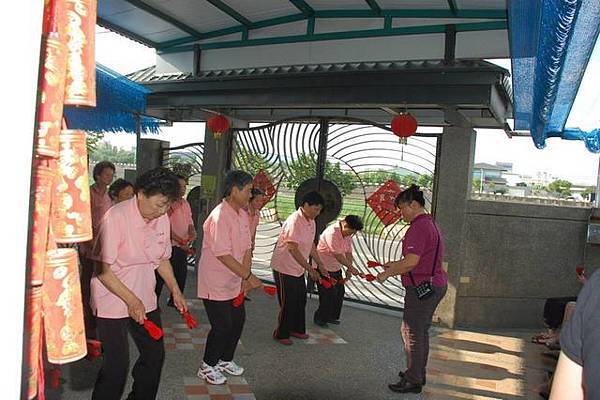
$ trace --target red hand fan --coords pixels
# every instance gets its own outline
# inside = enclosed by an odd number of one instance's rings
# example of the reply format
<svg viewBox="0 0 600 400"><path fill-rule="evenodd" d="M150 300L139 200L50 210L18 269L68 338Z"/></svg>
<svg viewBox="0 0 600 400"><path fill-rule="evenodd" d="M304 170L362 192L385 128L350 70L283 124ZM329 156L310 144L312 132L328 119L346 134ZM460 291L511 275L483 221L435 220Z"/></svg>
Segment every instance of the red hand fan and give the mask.
<svg viewBox="0 0 600 400"><path fill-rule="evenodd" d="M163 336L163 332L161 328L158 327L155 323L148 319L144 320L144 327L152 338L157 341L158 340Z"/></svg>
<svg viewBox="0 0 600 400"><path fill-rule="evenodd" d="M238 308L239 307L243 304L245 296L243 291L235 298L234 298L232 303L234 307Z"/></svg>
<svg viewBox="0 0 600 400"><path fill-rule="evenodd" d="M327 289L331 288L332 286L331 282L329 280L322 278L319 279L320 284L326 288Z"/></svg>
<svg viewBox="0 0 600 400"><path fill-rule="evenodd" d="M198 324L197 322L192 316L189 312L190 311L185 311L182 315L189 329L191 329L195 328Z"/></svg>

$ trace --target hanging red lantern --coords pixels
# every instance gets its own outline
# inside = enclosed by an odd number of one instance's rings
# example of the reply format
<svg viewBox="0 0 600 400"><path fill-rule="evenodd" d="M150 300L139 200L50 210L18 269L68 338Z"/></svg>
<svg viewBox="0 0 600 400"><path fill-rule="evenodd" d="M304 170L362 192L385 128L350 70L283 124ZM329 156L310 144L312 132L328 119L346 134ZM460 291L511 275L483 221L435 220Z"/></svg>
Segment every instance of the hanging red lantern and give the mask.
<svg viewBox="0 0 600 400"><path fill-rule="evenodd" d="M411 113L407 112L403 112L393 118L391 125L391 128L393 133L400 138L400 143L406 144L408 137L412 136L416 133L418 125L417 121Z"/></svg>
<svg viewBox="0 0 600 400"><path fill-rule="evenodd" d="M208 128L213 134L214 140L220 140L223 134L228 130L230 126L229 122L226 117L221 115L217 115L208 119L207 124Z"/></svg>

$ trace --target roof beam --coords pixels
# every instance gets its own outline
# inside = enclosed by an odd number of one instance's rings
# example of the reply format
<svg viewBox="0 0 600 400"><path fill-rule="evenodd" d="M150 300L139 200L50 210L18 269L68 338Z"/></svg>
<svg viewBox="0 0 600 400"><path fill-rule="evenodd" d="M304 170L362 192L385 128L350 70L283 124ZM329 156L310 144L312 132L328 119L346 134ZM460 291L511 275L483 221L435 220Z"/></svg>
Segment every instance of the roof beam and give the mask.
<svg viewBox="0 0 600 400"><path fill-rule="evenodd" d="M447 0L448 4L448 6L450 10L453 15L457 15L458 9L455 0Z"/></svg>
<svg viewBox="0 0 600 400"><path fill-rule="evenodd" d="M220 0L205 0L209 3L223 12L243 25L247 28L252 28L252 22L232 8Z"/></svg>
<svg viewBox="0 0 600 400"><path fill-rule="evenodd" d="M314 15L315 11L314 9L303 0L288 0L297 8L307 17Z"/></svg>
<svg viewBox="0 0 600 400"><path fill-rule="evenodd" d="M160 47L160 44L128 30L122 27L116 25L110 22L99 16L98 15L96 23L100 26L144 45L148 47L151 47L156 49Z"/></svg>
<svg viewBox="0 0 600 400"><path fill-rule="evenodd" d="M375 1L377 0L366 0L367 3L373 12L378 13L376 14L380 15L382 11L377 2Z"/></svg>
<svg viewBox="0 0 600 400"><path fill-rule="evenodd" d="M362 38L413 35L435 33L446 33L446 25L427 25L425 26L420 26L400 27L388 29L376 29L355 31L331 32L308 35L296 35L223 42L205 43L200 43L200 48L205 49L212 49L245 47L266 45L295 43L319 41ZM506 21L492 21L488 22L466 23L456 24L456 32L495 30L507 29L508 26ZM167 48L158 52L164 54L171 53L192 51L192 46L186 46Z"/></svg>
<svg viewBox="0 0 600 400"><path fill-rule="evenodd" d="M184 24L180 21L145 3L140 0L124 0L135 7L148 13L166 22L187 33L193 36L198 37L201 35L198 31Z"/></svg>

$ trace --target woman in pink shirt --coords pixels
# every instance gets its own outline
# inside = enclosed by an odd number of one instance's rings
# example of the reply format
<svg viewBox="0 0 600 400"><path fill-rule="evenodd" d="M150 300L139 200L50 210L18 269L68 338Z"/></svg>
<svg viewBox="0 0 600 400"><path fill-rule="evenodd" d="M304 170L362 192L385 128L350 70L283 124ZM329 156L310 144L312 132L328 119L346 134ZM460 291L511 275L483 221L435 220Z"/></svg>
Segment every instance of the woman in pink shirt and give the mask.
<svg viewBox="0 0 600 400"><path fill-rule="evenodd" d="M120 178L112 183L108 189L109 195L113 202L113 205L132 198L136 194L132 183L124 179Z"/></svg>
<svg viewBox="0 0 600 400"><path fill-rule="evenodd" d="M91 307L97 317L98 337L102 343L103 361L93 392L92 399L97 400L104 399L109 400L120 399L124 390L129 364L129 347L127 333L131 335L139 351L139 357L132 371L133 385L129 398L142 399L155 399L158 388L164 357L163 339L155 341L144 328L144 321L148 319L160 327L161 321L155 294L155 269L159 273L172 293L175 305L180 312L187 311L187 304L175 280L169 258L171 253L169 221L166 212L178 195L178 182L174 174L166 168L158 167L139 176L136 182L136 197L122 202L109 209L102 220L92 253L96 268L91 283Z"/></svg>
<svg viewBox="0 0 600 400"><path fill-rule="evenodd" d="M352 275L358 275L359 271L352 266L353 262L352 251L352 237L359 231L363 230L363 224L360 218L355 215L348 215L344 219L333 224L326 228L320 236L319 242L317 246L317 250L325 268L328 272L330 277L341 283L343 277L341 268L343 265L346 269L346 279L350 279ZM336 284L328 288L318 282L319 306L314 315L314 323L322 327L326 327L328 323L339 324L339 320L340 316L345 292L345 288L344 284Z"/></svg>
<svg viewBox="0 0 600 400"><path fill-rule="evenodd" d="M305 324L306 292L306 282L304 276L306 271L312 280L319 281L320 273L327 277L328 274L323 265L316 249L315 242L316 228L315 219L323 209L324 201L321 195L317 191L306 193L302 200L300 208L289 216L284 223L277 241L271 261L280 307L277 326L273 334L274 339L285 345L291 345L290 336L301 339L307 339ZM317 271L307 261L310 255L319 267Z"/></svg>
<svg viewBox="0 0 600 400"><path fill-rule="evenodd" d="M96 338L96 322L90 307L90 281L92 277L94 269L94 263L91 259L91 252L94 241L97 236L100 223L104 215L113 204L112 200L109 194L108 187L113 180L115 170L115 166L112 162L106 161L100 161L93 167L93 175L94 183L90 187L90 196L92 223L93 238L91 241L79 244L81 265L80 280L82 291L82 302L84 313L84 320L87 338Z"/></svg>
<svg viewBox="0 0 600 400"><path fill-rule="evenodd" d="M177 283L182 293L184 292L187 275L187 265L188 251L192 242L196 239L196 232L193 221L191 208L189 203L184 197L186 193L187 185L187 178L181 175L177 175L179 186L179 198L173 202L168 213L170 221L171 233L172 254L170 260ZM161 277L157 273L157 283L156 288L157 300L160 300L160 296L164 282ZM173 299L169 298L167 305L174 308Z"/></svg>
<svg viewBox="0 0 600 400"><path fill-rule="evenodd" d="M444 250L444 241L440 231L430 214L424 209L425 202L423 193L416 184L411 186L399 194L395 201L396 208L402 213L402 219L411 224L402 241L402 260L386 263L386 270L377 276L378 282L383 282L389 277L402 275L402 283L406 290L404 302L405 304L401 329L407 360L407 370L399 373L401 379L398 383L388 385L392 391L402 393L420 393L426 382L426 368L429 351L429 337L428 333L434 312L447 291L447 275L442 266ZM424 290L429 287L433 290Z"/></svg>
<svg viewBox="0 0 600 400"><path fill-rule="evenodd" d="M202 299L211 325L206 342L203 360L197 375L211 384L224 384L227 380L223 372L233 375L241 375L245 370L233 361L235 351L245 323L245 308L243 302L239 307L234 306L234 300L241 293L245 294L248 290L262 286L261 281L251 273L251 243L248 214L244 209L248 205L252 183L252 176L243 171L232 171L226 175L223 201L213 209L203 225L203 241L201 255L198 266L198 297Z"/></svg>
<svg viewBox="0 0 600 400"><path fill-rule="evenodd" d="M252 188L249 203L247 210L249 215L250 227L250 232L252 245L252 249L254 252L257 228L259 224L260 220L260 209L264 196L264 192L257 188Z"/></svg>

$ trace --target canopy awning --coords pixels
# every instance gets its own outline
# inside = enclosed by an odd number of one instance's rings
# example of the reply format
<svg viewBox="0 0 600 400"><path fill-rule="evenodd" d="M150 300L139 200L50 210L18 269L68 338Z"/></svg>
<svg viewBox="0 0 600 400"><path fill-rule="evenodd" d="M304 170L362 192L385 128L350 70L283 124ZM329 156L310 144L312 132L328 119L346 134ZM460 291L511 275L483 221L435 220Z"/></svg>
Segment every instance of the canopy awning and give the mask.
<svg viewBox="0 0 600 400"><path fill-rule="evenodd" d="M64 110L65 118L70 129L80 129L99 132L124 132L135 133L137 129L138 117L140 120L140 128L142 132L158 132L158 120L144 115L146 110L146 96L152 91L136 83L104 66L97 64L96 69L96 107L83 107L67 106Z"/></svg>
<svg viewBox="0 0 600 400"><path fill-rule="evenodd" d="M512 0L509 9L509 30L510 34L514 96L514 117L516 130L529 130L536 147L544 149L546 137L559 137L570 140L583 140L589 151L600 152L600 128L587 132L575 127L566 128L566 124L600 31L600 0L546 0L540 1Z"/></svg>

